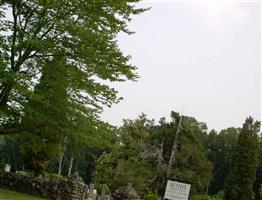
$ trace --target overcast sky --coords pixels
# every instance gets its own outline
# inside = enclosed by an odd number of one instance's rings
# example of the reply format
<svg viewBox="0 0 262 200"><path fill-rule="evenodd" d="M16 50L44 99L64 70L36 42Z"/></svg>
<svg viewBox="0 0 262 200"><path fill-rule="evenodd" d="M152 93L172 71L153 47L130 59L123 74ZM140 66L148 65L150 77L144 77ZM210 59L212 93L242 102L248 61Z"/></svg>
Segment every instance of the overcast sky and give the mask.
<svg viewBox="0 0 262 200"><path fill-rule="evenodd" d="M180 112L184 109L184 114L196 117L200 121L206 122L209 129L213 128L218 130L232 126L241 126L246 117L250 115L260 120L261 113L260 104L261 100L260 45L260 4L255 2L243 3L217 0L201 0L196 2L186 1L163 1L145 1L139 5L143 7L152 7L150 11L134 18L129 27L137 33L131 36L120 34L119 39L119 44L124 53L132 56L131 62L138 67L138 72L141 78L136 82L122 83L113 85L125 99L118 104L109 109L105 109L103 119L115 125L121 125L123 118L133 119L143 112L157 121L162 117L169 119L171 110Z"/></svg>

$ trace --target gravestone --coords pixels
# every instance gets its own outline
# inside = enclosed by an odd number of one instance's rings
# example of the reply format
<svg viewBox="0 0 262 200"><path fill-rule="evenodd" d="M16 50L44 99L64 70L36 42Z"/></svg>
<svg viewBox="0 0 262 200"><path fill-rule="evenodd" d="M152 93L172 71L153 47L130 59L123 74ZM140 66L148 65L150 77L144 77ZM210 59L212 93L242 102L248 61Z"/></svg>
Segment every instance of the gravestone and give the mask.
<svg viewBox="0 0 262 200"><path fill-rule="evenodd" d="M95 190L95 186L92 182L89 187L89 198L93 200L96 198Z"/></svg>
<svg viewBox="0 0 262 200"><path fill-rule="evenodd" d="M12 165L6 164L5 167L4 171L6 172L10 172L11 166Z"/></svg>
<svg viewBox="0 0 262 200"><path fill-rule="evenodd" d="M101 194L101 200L105 200L106 193L108 189L107 185L105 184L102 185Z"/></svg>

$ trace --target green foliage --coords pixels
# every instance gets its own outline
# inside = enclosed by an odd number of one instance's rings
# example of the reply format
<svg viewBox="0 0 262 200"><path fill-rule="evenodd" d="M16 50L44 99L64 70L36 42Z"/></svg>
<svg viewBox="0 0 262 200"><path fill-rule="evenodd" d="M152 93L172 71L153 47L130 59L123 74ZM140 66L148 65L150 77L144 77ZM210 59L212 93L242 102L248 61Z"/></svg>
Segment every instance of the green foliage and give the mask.
<svg viewBox="0 0 262 200"><path fill-rule="evenodd" d="M142 199L147 200L160 200L160 197L157 196L152 193L148 193L150 194L144 195L146 196Z"/></svg>
<svg viewBox="0 0 262 200"><path fill-rule="evenodd" d="M261 134L259 138L258 151L258 165L256 173L256 178L253 189L254 189L256 200L260 200L262 197L260 190L261 188L262 172L262 141Z"/></svg>
<svg viewBox="0 0 262 200"><path fill-rule="evenodd" d="M246 119L246 120L240 133L235 151L232 160L230 173L226 181L225 189L225 193L224 200L252 200L254 197L253 188L253 184L255 180L257 164L258 142L258 138L257 134L260 128L260 122L254 122L252 118L250 117Z"/></svg>
<svg viewBox="0 0 262 200"><path fill-rule="evenodd" d="M197 195L192 196L191 200L210 200L210 197L206 195L201 195L197 194Z"/></svg>
<svg viewBox="0 0 262 200"><path fill-rule="evenodd" d="M221 132L217 133L213 130L211 130L209 134L205 136L202 142L208 158L212 163L214 167L213 170L213 175L211 180L209 184L209 194L213 195L217 193L219 191L224 189L224 185L225 179L228 175L230 166L230 161L235 148L240 130L239 128L235 128L231 127L220 131Z"/></svg>
<svg viewBox="0 0 262 200"><path fill-rule="evenodd" d="M200 194L198 194L193 196L189 199L192 200L221 200L224 198L213 196L204 195Z"/></svg>
<svg viewBox="0 0 262 200"><path fill-rule="evenodd" d="M13 1L5 0L0 5L0 22L1 26L0 45L0 109L3 123L1 123L0 134L5 134L17 132L17 130L26 129L30 132L30 130L19 123L24 116L24 108L29 99L38 100L41 96L36 95L34 89L49 62L64 59L64 64L66 64L63 69L66 73L67 95L70 110L80 115L87 117L91 123L99 123L97 119L102 110L102 106L109 106L120 101L116 90L108 86L108 81L115 81L136 80L138 77L135 71L136 67L129 63L129 56L124 56L117 44L116 35L120 32L130 33L127 28L127 23L131 20L131 16L142 13L145 9L136 9L135 3L140 0L121 0L116 3L112 1L94 1L90 2L78 0L56 0L40 1L34 0L29 2L24 0L18 1ZM59 85L63 83L59 73L52 70L57 74L56 81ZM12 20L5 17L7 9L11 10ZM73 120L77 123L78 119L74 118L70 120ZM38 119L41 120L41 114Z"/></svg>
<svg viewBox="0 0 262 200"><path fill-rule="evenodd" d="M206 188L211 177L212 163L207 160L204 150L200 142L200 138L204 137L206 134L206 126L202 123L191 117L183 116L182 122L179 133L177 139L177 149L175 155L175 159L173 167L171 171L170 178L174 178L178 180L193 182L194 184L191 189L193 193L200 192L204 192ZM161 119L160 124L151 128L151 135L154 146L158 146L163 143L163 151L162 155L165 163L169 162L171 152L180 117L178 113L171 112L172 122L167 122L163 119ZM158 194L162 194L166 174L165 165L161 163L161 158L155 166L158 175L155 178L152 187L158 190ZM163 167L159 168L160 163Z"/></svg>
<svg viewBox="0 0 262 200"><path fill-rule="evenodd" d="M262 185L261 183L259 190L260 197L262 197Z"/></svg>
<svg viewBox="0 0 262 200"><path fill-rule="evenodd" d="M174 118L172 122L168 123L162 119L159 125L154 125L154 120L148 120L145 115L141 115L137 120L124 120L124 124L119 130L119 142L115 149L109 153L105 153L98 159L95 173L93 175L93 179L96 184L107 184L112 191L130 182L135 189L142 196L151 192L160 196L164 188L167 166L173 143L179 117L176 113L173 113ZM198 128L202 126L195 119L185 116L182 125L182 131L179 136L179 150L177 151L175 164L171 171L171 177L177 179L190 181L195 183L192 187L193 193L197 191L203 192L206 188L211 176L211 171L212 167L211 163L207 161L204 151L198 139L204 134L206 129Z"/></svg>
<svg viewBox="0 0 262 200"><path fill-rule="evenodd" d="M57 141L61 141L64 136L68 133L68 127L72 127L68 118L69 114L67 110L68 109L67 102L67 85L66 72L64 67L65 59L55 59L46 63L43 67L42 75L39 83L35 88L34 94L40 97L36 100L35 98L30 98L25 106L25 116L21 124L31 131L24 131L20 138L22 142L22 149L27 169L31 169L39 173L46 169L50 161L55 158L58 152L58 146ZM60 77L60 81L57 81L57 77Z"/></svg>
<svg viewBox="0 0 262 200"><path fill-rule="evenodd" d="M18 170L22 170L22 167L24 164L22 157L21 150L21 143L18 139L18 136L14 135L12 137L10 136L0 136L0 169L4 169L5 164L10 164L11 166L11 170L14 171Z"/></svg>
<svg viewBox="0 0 262 200"><path fill-rule="evenodd" d="M67 180L66 178L61 175L55 173L51 173L43 172L42 174L43 178L49 179L50 181L54 181L54 182L58 181Z"/></svg>
<svg viewBox="0 0 262 200"><path fill-rule="evenodd" d="M118 188L122 186L126 186L127 184L131 184L137 192L141 195L148 186L148 180L150 179L151 175L150 165L141 158L140 154L141 150L145 148L145 142L150 134L146 131L146 127L149 122L143 114L136 121L126 120L124 121L124 125L120 128L118 133L120 137L119 145L109 153L103 153L101 157L97 161L96 170L93 175L93 181L98 185L107 184L111 191L112 192Z"/></svg>
<svg viewBox="0 0 262 200"><path fill-rule="evenodd" d="M110 133L111 126L101 121L99 117L103 107L118 103L120 99L117 95L117 91L109 87L108 82L134 80L138 77L135 71L136 67L129 63L129 56L124 56L118 47L116 37L119 32L131 33L127 30L127 23L131 20L131 16L142 13L145 9L137 9L134 4L139 0L122 0L115 3L108 1L103 2L99 1L87 2L71 0L65 1L60 0L36 1L7 1L0 3L1 42L0 49L0 107L1 111L0 122L0 134L15 133L23 133L20 139L26 167L40 173L48 167L49 163L59 155L59 144L67 136L71 142L77 140L90 144L95 141L101 141L99 145L108 145L107 137L114 137ZM12 16L12 21L5 17L4 9L10 9ZM72 150L70 157L76 157L77 152L73 155ZM69 149L73 147L72 142ZM2 33L7 32L11 34Z"/></svg>

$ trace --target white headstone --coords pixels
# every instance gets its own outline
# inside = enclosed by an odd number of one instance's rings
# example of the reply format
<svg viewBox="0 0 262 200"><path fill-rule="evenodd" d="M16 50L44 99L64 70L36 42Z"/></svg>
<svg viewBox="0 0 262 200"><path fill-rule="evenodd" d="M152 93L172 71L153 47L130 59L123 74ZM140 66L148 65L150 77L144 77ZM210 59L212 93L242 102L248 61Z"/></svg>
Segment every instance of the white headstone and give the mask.
<svg viewBox="0 0 262 200"><path fill-rule="evenodd" d="M106 195L107 189L107 185L103 184L102 186L101 193L101 200L104 200Z"/></svg>
<svg viewBox="0 0 262 200"><path fill-rule="evenodd" d="M6 172L10 172L11 166L12 165L6 164L5 167L4 171Z"/></svg>
<svg viewBox="0 0 262 200"><path fill-rule="evenodd" d="M92 195L93 194L94 186L94 184L92 182L89 187L89 191Z"/></svg>
<svg viewBox="0 0 262 200"><path fill-rule="evenodd" d="M164 198L170 200L188 200L189 196L190 189L191 185L189 184L176 181L168 180L167 183Z"/></svg>

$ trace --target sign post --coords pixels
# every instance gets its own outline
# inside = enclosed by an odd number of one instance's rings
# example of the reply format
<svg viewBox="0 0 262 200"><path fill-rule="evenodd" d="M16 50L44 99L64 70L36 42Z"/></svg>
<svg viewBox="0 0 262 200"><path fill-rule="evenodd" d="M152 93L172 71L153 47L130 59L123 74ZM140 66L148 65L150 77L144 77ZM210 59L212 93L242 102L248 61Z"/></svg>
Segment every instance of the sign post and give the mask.
<svg viewBox="0 0 262 200"><path fill-rule="evenodd" d="M166 188L165 190L164 199L173 200L188 200L189 196L189 195L191 184L181 182L172 180L167 180Z"/></svg>

